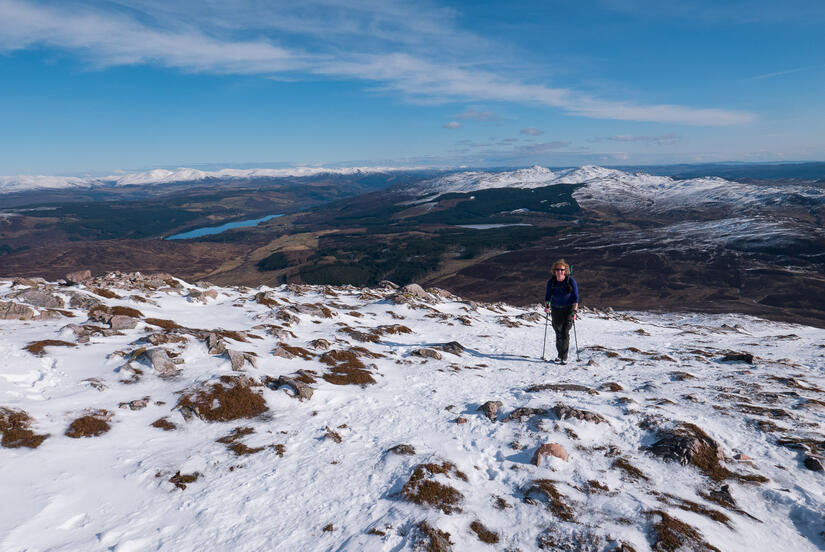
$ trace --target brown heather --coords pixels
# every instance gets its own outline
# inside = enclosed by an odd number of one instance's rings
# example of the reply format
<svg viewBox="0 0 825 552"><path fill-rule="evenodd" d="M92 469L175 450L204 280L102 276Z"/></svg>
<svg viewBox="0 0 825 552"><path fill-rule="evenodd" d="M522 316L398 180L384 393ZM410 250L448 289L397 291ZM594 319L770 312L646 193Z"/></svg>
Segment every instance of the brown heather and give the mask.
<svg viewBox="0 0 825 552"><path fill-rule="evenodd" d="M0 440L0 445L6 448L18 448L22 447L33 448L38 448L49 435L36 435L30 428L32 419L25 411L0 407L0 433L2 433L2 440Z"/></svg>
<svg viewBox="0 0 825 552"><path fill-rule="evenodd" d="M114 315L127 316L135 318L143 318L143 314L138 310L133 308L121 306L115 306L111 308L111 314Z"/></svg>
<svg viewBox="0 0 825 552"><path fill-rule="evenodd" d="M153 318L145 318L144 322L151 325L159 327L165 330L171 330L173 329L180 328L182 327L172 320L168 320Z"/></svg>
<svg viewBox="0 0 825 552"><path fill-rule="evenodd" d="M201 419L211 422L219 422L256 417L268 410L265 399L259 394L250 388L254 385L250 379L239 376L221 376L221 383L208 384L198 388L185 391L177 403L177 408L188 407L193 409ZM217 402L217 408L212 407Z"/></svg>
<svg viewBox="0 0 825 552"><path fill-rule="evenodd" d="M43 354L45 347L56 346L75 347L76 344L64 341L58 340L41 340L28 344L24 349L35 355L39 356Z"/></svg>
<svg viewBox="0 0 825 552"><path fill-rule="evenodd" d="M99 436L109 431L112 428L105 418L110 414L105 411L97 411L95 414L83 416L73 421L64 434L71 438L81 438Z"/></svg>

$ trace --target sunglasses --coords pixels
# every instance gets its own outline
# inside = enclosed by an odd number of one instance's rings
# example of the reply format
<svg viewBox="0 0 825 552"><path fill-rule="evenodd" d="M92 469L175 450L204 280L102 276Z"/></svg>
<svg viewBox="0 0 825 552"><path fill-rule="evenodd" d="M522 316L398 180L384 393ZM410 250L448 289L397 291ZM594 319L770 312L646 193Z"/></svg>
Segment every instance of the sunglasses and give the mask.
<svg viewBox="0 0 825 552"><path fill-rule="evenodd" d="M552 270L555 272L556 272L560 271L563 272L567 269L561 268L557 268Z"/></svg>

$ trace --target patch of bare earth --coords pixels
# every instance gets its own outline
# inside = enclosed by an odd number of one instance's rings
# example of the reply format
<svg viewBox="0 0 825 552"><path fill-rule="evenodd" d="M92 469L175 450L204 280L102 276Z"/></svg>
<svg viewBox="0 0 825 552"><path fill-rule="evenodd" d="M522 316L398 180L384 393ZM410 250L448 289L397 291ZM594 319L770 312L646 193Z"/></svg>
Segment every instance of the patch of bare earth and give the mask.
<svg viewBox="0 0 825 552"><path fill-rule="evenodd" d="M419 533L419 539L416 550L422 550L426 552L451 552L453 543L450 540L450 533L438 529L431 526L425 521L421 521L417 526Z"/></svg>
<svg viewBox="0 0 825 552"><path fill-rule="evenodd" d="M401 490L401 496L406 500L421 505L439 509L446 514L462 511L458 505L463 499L463 494L454 488L436 481L433 477L440 474L448 478L452 475L466 482L468 477L451 463L444 460L441 464L433 463L418 464L412 474Z"/></svg>
<svg viewBox="0 0 825 552"><path fill-rule="evenodd" d="M245 376L221 376L219 382L205 384L195 388L184 390L176 406L182 411L186 410L209 422L220 422L241 419L253 418L262 414L268 410L266 402L262 395L252 389L263 385Z"/></svg>
<svg viewBox="0 0 825 552"><path fill-rule="evenodd" d="M174 485L178 488L182 490L186 489L188 484L195 482L200 476L200 472L195 472L192 474L182 474L178 470L168 481Z"/></svg>
<svg viewBox="0 0 825 552"><path fill-rule="evenodd" d="M36 434L30 429L32 421L27 412L3 407L0 407L0 433L2 433L2 440L0 440L0 445L6 448L17 448L21 447L34 448L38 448L49 435L40 435Z"/></svg>
<svg viewBox="0 0 825 552"><path fill-rule="evenodd" d="M490 544L495 544L499 542L499 538L498 534L486 528L479 520L476 520L471 523L470 528L476 535L480 541Z"/></svg>

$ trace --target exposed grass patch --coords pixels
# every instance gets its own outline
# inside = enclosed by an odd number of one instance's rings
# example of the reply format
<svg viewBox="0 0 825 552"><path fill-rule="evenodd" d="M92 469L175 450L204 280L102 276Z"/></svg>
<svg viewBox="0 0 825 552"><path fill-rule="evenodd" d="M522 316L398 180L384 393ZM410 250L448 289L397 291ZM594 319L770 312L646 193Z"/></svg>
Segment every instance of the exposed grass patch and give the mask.
<svg viewBox="0 0 825 552"><path fill-rule="evenodd" d="M234 442L238 439L244 436L254 433L254 429L249 427L235 427L229 435L220 438L215 441L223 444L229 444Z"/></svg>
<svg viewBox="0 0 825 552"><path fill-rule="evenodd" d="M65 435L71 438L82 438L98 436L110 431L111 427L108 421L111 417L111 413L105 410L98 410L74 420L69 426L65 433Z"/></svg>
<svg viewBox="0 0 825 552"><path fill-rule="evenodd" d="M466 475L460 471L450 462L444 461L440 464L434 463L427 463L417 465L409 479L404 485L401 492L402 497L411 502L421 505L439 509L446 514L462 511L458 505L463 499L463 494L454 488L434 480L433 476L440 474L449 477L453 475L462 480L467 481Z"/></svg>
<svg viewBox="0 0 825 552"><path fill-rule="evenodd" d="M698 530L660 510L646 512L648 516L654 517L658 516L661 519L652 526L653 547L654 551L673 552L680 550L686 550L714 552L722 552L707 542Z"/></svg>
<svg viewBox="0 0 825 552"><path fill-rule="evenodd" d="M154 318L147 318L142 321L148 324L159 327L165 330L170 330L179 328L183 328L175 322L171 320L160 319Z"/></svg>
<svg viewBox="0 0 825 552"><path fill-rule="evenodd" d="M143 318L143 314L138 310L133 308L121 306L113 306L110 311L112 315L116 315L127 316L135 318Z"/></svg>
<svg viewBox="0 0 825 552"><path fill-rule="evenodd" d="M640 470L634 466L625 458L616 458L612 464L612 467L619 469L626 473L631 479L637 480L641 479L649 482L649 478Z"/></svg>
<svg viewBox="0 0 825 552"><path fill-rule="evenodd" d="M76 344L69 342L58 340L43 340L29 343L24 349L35 355L43 355L45 347L56 346L75 347Z"/></svg>
<svg viewBox="0 0 825 552"><path fill-rule="evenodd" d="M574 513L561 494L556 488L554 480L540 479L532 482L525 492L525 501L534 505L538 501L545 501L549 509L555 516L563 521L574 521Z"/></svg>
<svg viewBox="0 0 825 552"><path fill-rule="evenodd" d="M666 503L679 508L683 510L703 515L717 522L730 527L731 520L726 514L695 502L684 499L670 494L666 493L662 495Z"/></svg>
<svg viewBox="0 0 825 552"><path fill-rule="evenodd" d="M450 540L450 533L433 528L425 521L421 521L417 526L425 540L418 545L423 545L423 552L450 552L452 549L451 545L453 544Z"/></svg>
<svg viewBox="0 0 825 552"><path fill-rule="evenodd" d="M186 489L188 484L195 482L200 476L200 472L195 472L192 474L182 474L178 470L168 481L173 484L178 488L182 490Z"/></svg>
<svg viewBox="0 0 825 552"><path fill-rule="evenodd" d="M110 290L103 288L92 288L91 292L99 296L106 298L112 299L116 298L120 298L120 296Z"/></svg>
<svg viewBox="0 0 825 552"><path fill-rule="evenodd" d="M222 422L257 417L268 410L265 399L251 388L262 385L242 376L222 376L219 383L207 384L193 389L185 390L177 404L177 408L191 408L201 419L211 422Z"/></svg>
<svg viewBox="0 0 825 552"><path fill-rule="evenodd" d="M480 541L490 544L495 544L499 542L499 538L498 534L494 532L487 529L479 520L476 520L471 523L470 528L477 536Z"/></svg>
<svg viewBox="0 0 825 552"><path fill-rule="evenodd" d="M332 350L324 353L320 358L320 361L328 365L332 366L331 372L323 375L323 379L335 385L367 385L376 383L376 381L363 363L353 351Z"/></svg>
<svg viewBox="0 0 825 552"><path fill-rule="evenodd" d="M33 448L38 448L49 435L37 435L30 429L32 420L26 411L16 410L0 407L0 433L2 433L2 440L0 440L0 445L6 448L18 448L22 447Z"/></svg>
<svg viewBox="0 0 825 552"><path fill-rule="evenodd" d="M300 347L288 345L282 342L277 345L281 348L294 356L298 356L306 360L312 359L314 355L306 349Z"/></svg>
<svg viewBox="0 0 825 552"><path fill-rule="evenodd" d="M164 417L154 421L150 426L161 429L165 431L171 431L177 429L177 426Z"/></svg>

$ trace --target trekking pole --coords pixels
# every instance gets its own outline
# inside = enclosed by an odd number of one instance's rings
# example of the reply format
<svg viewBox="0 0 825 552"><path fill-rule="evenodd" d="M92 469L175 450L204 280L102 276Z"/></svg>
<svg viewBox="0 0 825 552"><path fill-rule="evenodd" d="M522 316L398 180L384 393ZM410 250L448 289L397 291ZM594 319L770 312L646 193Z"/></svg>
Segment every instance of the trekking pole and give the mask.
<svg viewBox="0 0 825 552"><path fill-rule="evenodd" d="M547 334L548 319L548 315L549 314L545 313L545 323L544 336L543 343L542 356L542 360L545 360L546 338Z"/></svg>
<svg viewBox="0 0 825 552"><path fill-rule="evenodd" d="M576 348L577 358L577 362L581 361L580 360L579 353L579 349L577 339L576 327L575 322L575 318L574 316L573 323L574 337Z"/></svg>

